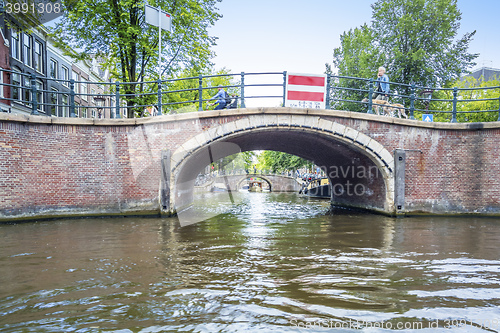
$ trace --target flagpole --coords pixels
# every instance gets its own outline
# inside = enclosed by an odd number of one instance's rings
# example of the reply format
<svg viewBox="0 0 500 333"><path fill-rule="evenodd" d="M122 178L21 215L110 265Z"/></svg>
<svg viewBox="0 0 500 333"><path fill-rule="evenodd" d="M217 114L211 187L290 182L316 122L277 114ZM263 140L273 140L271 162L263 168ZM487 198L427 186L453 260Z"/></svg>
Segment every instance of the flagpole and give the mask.
<svg viewBox="0 0 500 333"><path fill-rule="evenodd" d="M158 75L158 79L161 80L162 72L162 31L163 27L162 20L163 16L161 15L166 15L165 19L165 29L171 32L171 15L162 11L160 7L155 7L145 4L145 20L147 24L153 25L158 27L158 71L159 71Z"/></svg>
<svg viewBox="0 0 500 333"><path fill-rule="evenodd" d="M158 65L159 69L158 75L158 79L161 80L161 29L162 31L161 24L161 9L162 8L158 7L158 18L159 36L159 40L158 45L159 49L158 54Z"/></svg>

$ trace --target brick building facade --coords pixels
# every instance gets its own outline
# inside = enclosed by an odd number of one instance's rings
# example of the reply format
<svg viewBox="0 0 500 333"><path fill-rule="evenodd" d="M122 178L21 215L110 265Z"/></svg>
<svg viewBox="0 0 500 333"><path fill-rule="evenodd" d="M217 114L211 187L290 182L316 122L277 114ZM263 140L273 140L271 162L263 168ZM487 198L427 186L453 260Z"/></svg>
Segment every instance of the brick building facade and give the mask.
<svg viewBox="0 0 500 333"><path fill-rule="evenodd" d="M75 112L77 117L86 118L111 117L110 111L113 101L105 87L94 82L109 82L109 73L101 70L96 60L76 61L62 52L48 35L48 31L42 26L32 29L28 32L17 28L16 22L8 22L3 14L0 18L0 67L3 71L0 80L0 96L8 99L0 99L0 107L3 112L26 114L34 113L33 105L32 86L36 85L37 95L37 103L36 112L47 116L64 117L69 117L71 88L69 82L72 78L75 82Z"/></svg>

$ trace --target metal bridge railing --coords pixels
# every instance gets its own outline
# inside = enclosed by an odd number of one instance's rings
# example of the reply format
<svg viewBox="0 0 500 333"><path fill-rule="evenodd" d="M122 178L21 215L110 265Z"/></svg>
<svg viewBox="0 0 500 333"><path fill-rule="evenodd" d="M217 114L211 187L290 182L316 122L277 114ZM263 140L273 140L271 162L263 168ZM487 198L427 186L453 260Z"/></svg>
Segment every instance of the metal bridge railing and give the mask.
<svg viewBox="0 0 500 333"><path fill-rule="evenodd" d="M382 105L382 108L391 108L394 113L399 109L407 111L409 119L415 119L416 113L425 114L449 115L449 122L458 122L457 115L476 114L490 114L490 121L500 121L500 86L468 88L438 88L404 84L389 81L391 91L388 95L392 107ZM331 75L328 79L328 85L329 99L327 105L334 109L346 109L352 111L361 111L365 108L367 113L373 113L374 106L373 97L375 90L375 81L371 79ZM467 103L480 102L475 106L490 106L489 109L478 110L468 109ZM499 97L481 98L470 98L475 95L484 95L488 90L493 90L493 95ZM399 103L403 106L393 106ZM364 97L368 101L363 101Z"/></svg>
<svg viewBox="0 0 500 333"><path fill-rule="evenodd" d="M99 82L64 80L10 70L0 69L0 109L5 112L17 112L60 117L105 118L119 118L128 116L128 110L132 110L135 116L150 116L195 111L209 110L208 103L219 87L224 88L237 102L239 108L245 108L249 99L265 101L272 100L273 105L260 106L285 106L286 82L286 72L275 72L201 75L193 77L142 82ZM488 121L500 121L500 87L462 88L442 88L426 87L389 82L391 90L388 94L391 106L387 108L396 114L398 110L405 111L411 120L424 113L439 115L441 121L469 121L466 115L481 114L487 115ZM374 113L375 106L373 100L375 81L371 79L332 75L327 75L327 93L326 108L330 109ZM467 103L476 103L473 108L467 107ZM477 110L479 106L487 109ZM483 97L490 91L489 97Z"/></svg>

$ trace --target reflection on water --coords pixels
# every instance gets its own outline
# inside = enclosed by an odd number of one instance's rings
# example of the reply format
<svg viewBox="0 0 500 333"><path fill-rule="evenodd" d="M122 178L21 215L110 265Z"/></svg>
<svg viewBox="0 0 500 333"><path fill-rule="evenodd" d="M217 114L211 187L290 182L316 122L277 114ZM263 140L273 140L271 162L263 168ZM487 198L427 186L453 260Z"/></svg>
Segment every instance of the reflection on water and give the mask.
<svg viewBox="0 0 500 333"><path fill-rule="evenodd" d="M338 332L437 331L487 332L500 331L500 220L473 218L413 218L397 219L380 216L349 213L333 216L325 215L329 203L288 194L260 193L238 193L237 204L217 205L217 193L199 196L200 210L226 212L207 221L181 228L177 219L144 219L138 218L65 220L0 226L0 332L317 332L334 331Z"/></svg>

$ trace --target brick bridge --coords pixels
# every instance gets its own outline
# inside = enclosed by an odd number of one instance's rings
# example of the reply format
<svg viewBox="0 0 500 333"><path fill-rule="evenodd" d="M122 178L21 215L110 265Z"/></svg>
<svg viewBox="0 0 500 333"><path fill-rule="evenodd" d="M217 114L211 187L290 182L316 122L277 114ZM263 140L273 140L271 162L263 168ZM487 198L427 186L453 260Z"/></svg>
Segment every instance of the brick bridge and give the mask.
<svg viewBox="0 0 500 333"><path fill-rule="evenodd" d="M357 207L392 215L431 214L463 214L500 215L500 123L432 123L342 111L284 108L280 107L213 111L135 119L82 119L0 114L0 221L8 221L46 217L150 214L171 213L191 203L195 178L206 165L223 157L242 151L259 150L277 150L297 155L325 168L333 186L333 202L339 205Z"/></svg>

